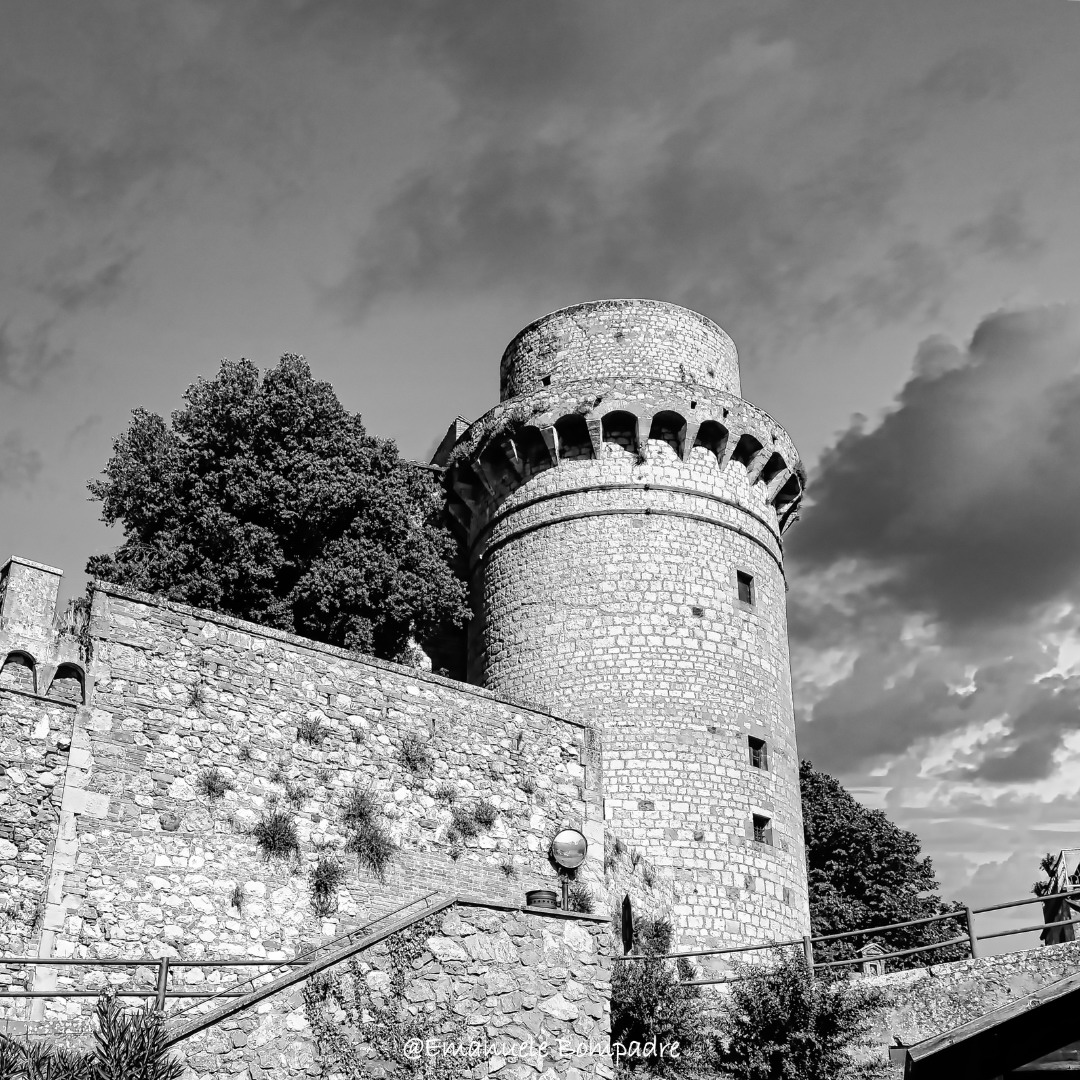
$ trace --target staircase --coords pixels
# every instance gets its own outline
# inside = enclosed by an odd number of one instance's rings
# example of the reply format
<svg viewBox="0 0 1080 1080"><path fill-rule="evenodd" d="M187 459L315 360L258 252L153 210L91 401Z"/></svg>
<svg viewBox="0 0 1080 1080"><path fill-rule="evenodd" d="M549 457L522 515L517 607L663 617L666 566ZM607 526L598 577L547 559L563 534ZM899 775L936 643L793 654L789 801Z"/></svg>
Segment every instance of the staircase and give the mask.
<svg viewBox="0 0 1080 1080"><path fill-rule="evenodd" d="M444 910L458 902L458 896L433 893L404 905L385 915L279 965L281 972L269 981L238 997L230 997L205 1012L196 1012L207 1004L205 999L173 1015L166 1024L166 1046L171 1047L345 960L373 946L421 920ZM253 984L273 973L273 969L244 981ZM235 993L239 987L235 984L223 988L223 993Z"/></svg>

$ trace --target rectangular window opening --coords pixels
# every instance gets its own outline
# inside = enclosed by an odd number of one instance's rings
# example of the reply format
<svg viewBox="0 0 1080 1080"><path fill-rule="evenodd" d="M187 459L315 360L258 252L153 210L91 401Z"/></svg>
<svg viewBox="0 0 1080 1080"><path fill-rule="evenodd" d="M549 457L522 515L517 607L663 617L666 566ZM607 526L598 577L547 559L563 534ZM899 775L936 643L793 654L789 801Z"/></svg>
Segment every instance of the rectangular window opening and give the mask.
<svg viewBox="0 0 1080 1080"><path fill-rule="evenodd" d="M752 736L748 736L748 741L750 764L755 768L763 770L768 770L768 765L767 746L766 741Z"/></svg>
<svg viewBox="0 0 1080 1080"><path fill-rule="evenodd" d="M772 845L772 834L771 819L767 817L759 815L753 815L753 839L757 842Z"/></svg>
<svg viewBox="0 0 1080 1080"><path fill-rule="evenodd" d="M543 386L550 386L551 382L551 375L543 376L541 380Z"/></svg>
<svg viewBox="0 0 1080 1080"><path fill-rule="evenodd" d="M772 834L771 819L765 816L756 814L752 816L753 830L753 839L757 842L767 844L772 844Z"/></svg>
<svg viewBox="0 0 1080 1080"><path fill-rule="evenodd" d="M691 608L691 612L694 617L703 617L705 613L704 606L693 605Z"/></svg>
<svg viewBox="0 0 1080 1080"><path fill-rule="evenodd" d="M752 575L741 571L737 571L737 579L738 597L741 602L751 606L754 604L754 579Z"/></svg>

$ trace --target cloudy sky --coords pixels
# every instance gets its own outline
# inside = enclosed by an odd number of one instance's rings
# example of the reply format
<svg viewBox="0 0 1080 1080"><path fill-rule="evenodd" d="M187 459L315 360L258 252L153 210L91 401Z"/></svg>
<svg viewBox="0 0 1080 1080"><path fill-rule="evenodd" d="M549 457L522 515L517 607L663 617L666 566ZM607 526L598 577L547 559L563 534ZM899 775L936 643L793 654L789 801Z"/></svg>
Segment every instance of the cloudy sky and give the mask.
<svg viewBox="0 0 1080 1080"><path fill-rule="evenodd" d="M1080 318L1074 305L1080 273L1080 3L1061 0L266 0L77 3L2 0L0 91L0 549L65 567L68 593L82 589L86 555L117 545L84 492L135 405L167 414L193 379L242 354L267 367L284 351L302 352L374 432L395 437L408 456L424 456L456 413L473 419L497 399L497 358L517 329L548 310L590 298L643 295L688 304L724 325L740 347L745 394L785 423L810 466L814 499L789 541L794 666L803 753L923 838L948 895L985 903L1026 893L1042 851L1080 844L1080 692L1076 602L1080 596Z"/></svg>

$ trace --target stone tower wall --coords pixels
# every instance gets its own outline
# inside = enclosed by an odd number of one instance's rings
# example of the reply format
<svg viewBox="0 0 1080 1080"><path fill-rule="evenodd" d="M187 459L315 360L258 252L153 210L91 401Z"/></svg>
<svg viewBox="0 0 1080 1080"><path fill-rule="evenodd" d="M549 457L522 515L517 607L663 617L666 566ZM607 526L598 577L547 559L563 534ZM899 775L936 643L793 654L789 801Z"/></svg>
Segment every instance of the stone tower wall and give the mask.
<svg viewBox="0 0 1080 1080"><path fill-rule="evenodd" d="M546 320L526 330L505 353L502 372L505 389L532 386L526 395L505 401L466 431L448 460L452 508L468 532L475 609L469 678L499 693L581 715L604 727L604 811L609 829L646 857L671 881L676 919L687 940L718 945L802 935L809 925L787 637L781 529L801 495L797 452L774 420L729 391L699 380L703 353L687 346L713 325L683 309L642 301L579 307L550 317L563 342L549 383L535 361ZM750 738L766 743L765 768L751 763ZM629 348L633 378L616 376L613 366ZM738 573L751 577L752 603L739 601ZM755 839L754 817L768 822L766 837ZM726 336L715 330L711 369ZM738 387L737 366L725 381ZM678 347L690 350L680 365Z"/></svg>

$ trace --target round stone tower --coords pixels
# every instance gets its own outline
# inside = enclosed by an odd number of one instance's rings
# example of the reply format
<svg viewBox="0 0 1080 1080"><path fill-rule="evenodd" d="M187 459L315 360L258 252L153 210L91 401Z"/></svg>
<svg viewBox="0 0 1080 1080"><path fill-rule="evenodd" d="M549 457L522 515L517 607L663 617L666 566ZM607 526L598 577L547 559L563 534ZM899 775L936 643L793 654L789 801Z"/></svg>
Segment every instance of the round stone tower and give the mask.
<svg viewBox="0 0 1080 1080"><path fill-rule="evenodd" d="M719 946L809 933L809 922L787 634L782 532L794 518L803 487L798 455L787 434L770 416L742 399L736 348L711 320L672 304L643 300L607 300L562 309L525 328L508 346L501 361L501 403L465 430L443 454L451 510L466 532L475 611L469 642L469 680L505 696L587 719L602 731L605 827L642 854L670 881L681 938Z"/></svg>

